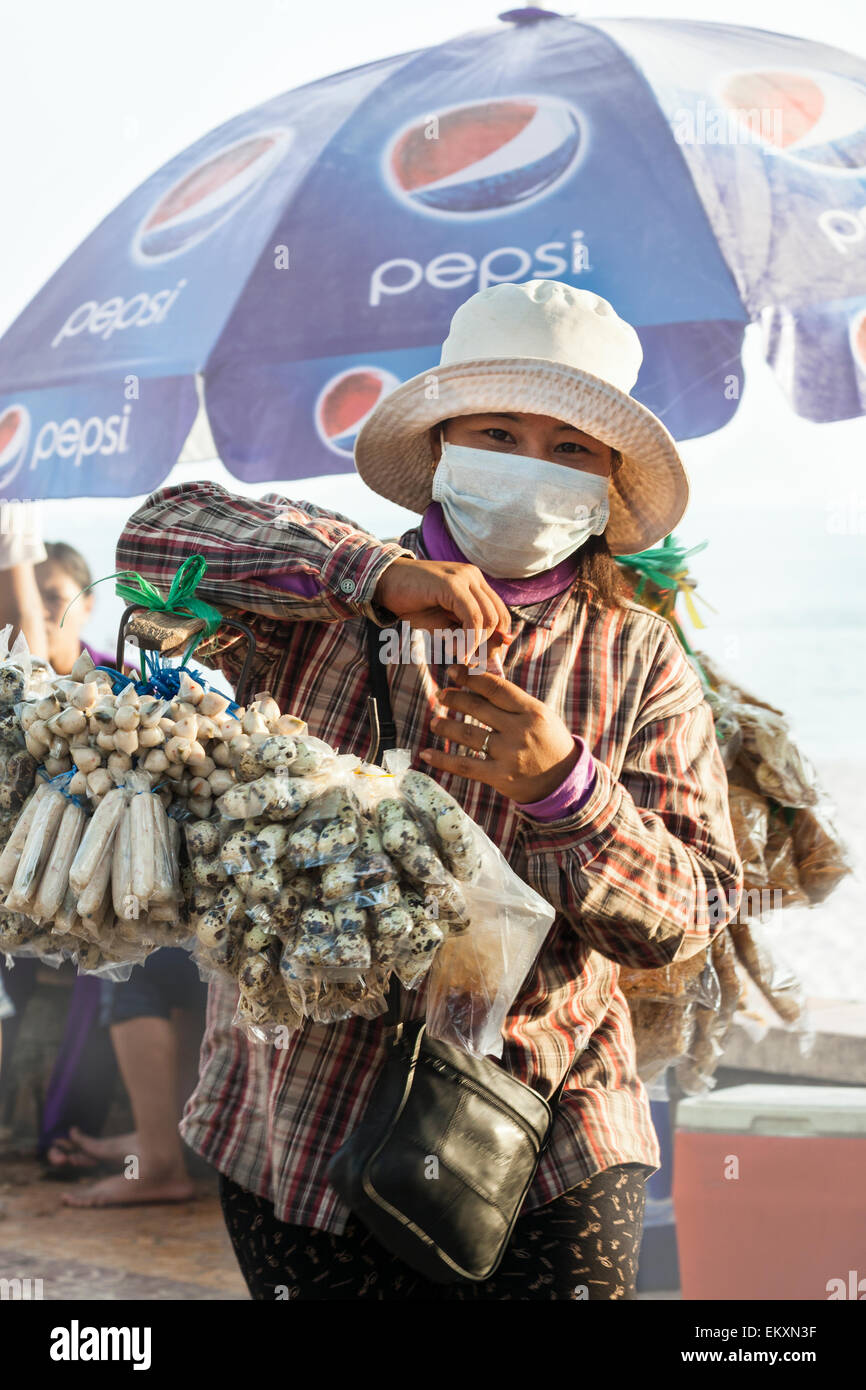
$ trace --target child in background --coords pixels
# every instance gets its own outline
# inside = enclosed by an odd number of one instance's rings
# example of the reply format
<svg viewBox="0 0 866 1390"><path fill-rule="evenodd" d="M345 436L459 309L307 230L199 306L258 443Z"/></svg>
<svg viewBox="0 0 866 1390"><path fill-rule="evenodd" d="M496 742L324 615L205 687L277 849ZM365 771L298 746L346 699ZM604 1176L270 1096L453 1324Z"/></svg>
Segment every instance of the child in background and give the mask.
<svg viewBox="0 0 866 1390"><path fill-rule="evenodd" d="M96 664L114 666L114 657L96 651L81 639L80 634L90 618L95 603L92 590L73 601L91 582L92 578L88 564L80 552L66 542L48 542L45 546L46 558L35 566L36 578L43 605L49 660L58 674L68 674L82 650L88 651Z"/></svg>

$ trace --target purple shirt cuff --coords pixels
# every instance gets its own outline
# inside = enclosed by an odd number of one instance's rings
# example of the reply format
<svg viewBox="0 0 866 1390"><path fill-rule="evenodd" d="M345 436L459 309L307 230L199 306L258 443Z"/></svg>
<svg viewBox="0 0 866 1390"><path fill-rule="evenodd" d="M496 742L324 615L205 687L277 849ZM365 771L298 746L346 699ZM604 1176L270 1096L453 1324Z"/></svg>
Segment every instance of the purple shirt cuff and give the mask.
<svg viewBox="0 0 866 1390"><path fill-rule="evenodd" d="M278 588L304 598L314 598L322 591L322 585L316 576L282 573L269 576L266 581L269 586Z"/></svg>
<svg viewBox="0 0 866 1390"><path fill-rule="evenodd" d="M582 739L575 736L574 741L579 750L579 756L572 770L556 790L540 801L526 804L516 803L518 808L537 820L548 821L560 819L579 810L587 801L593 789L597 775L594 761L588 747Z"/></svg>

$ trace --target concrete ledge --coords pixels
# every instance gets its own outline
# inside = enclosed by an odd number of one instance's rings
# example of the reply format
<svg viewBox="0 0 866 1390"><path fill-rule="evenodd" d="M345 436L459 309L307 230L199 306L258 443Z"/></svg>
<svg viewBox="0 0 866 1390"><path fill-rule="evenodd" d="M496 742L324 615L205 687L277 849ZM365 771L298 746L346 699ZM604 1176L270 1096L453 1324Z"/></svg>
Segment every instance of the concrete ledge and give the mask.
<svg viewBox="0 0 866 1390"><path fill-rule="evenodd" d="M750 1038L742 1025L736 1025L720 1060L720 1066L746 1071L753 1071L841 1084L866 1085L866 1003L823 999L808 999L807 1006L814 1042L808 1050L802 1050L803 1037L779 1027L772 1027L759 1042Z"/></svg>

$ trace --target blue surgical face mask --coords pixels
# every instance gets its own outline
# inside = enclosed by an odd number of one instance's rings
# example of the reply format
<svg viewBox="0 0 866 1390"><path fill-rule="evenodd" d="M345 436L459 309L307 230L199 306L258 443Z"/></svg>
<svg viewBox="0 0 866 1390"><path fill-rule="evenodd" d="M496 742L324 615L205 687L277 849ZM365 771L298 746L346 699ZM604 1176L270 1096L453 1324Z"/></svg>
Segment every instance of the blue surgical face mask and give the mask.
<svg viewBox="0 0 866 1390"><path fill-rule="evenodd" d="M608 477L526 456L447 443L440 429L442 453L433 477L432 498L441 504L449 532L467 559L494 578L524 578L549 570L576 551L590 536L602 534L609 518Z"/></svg>

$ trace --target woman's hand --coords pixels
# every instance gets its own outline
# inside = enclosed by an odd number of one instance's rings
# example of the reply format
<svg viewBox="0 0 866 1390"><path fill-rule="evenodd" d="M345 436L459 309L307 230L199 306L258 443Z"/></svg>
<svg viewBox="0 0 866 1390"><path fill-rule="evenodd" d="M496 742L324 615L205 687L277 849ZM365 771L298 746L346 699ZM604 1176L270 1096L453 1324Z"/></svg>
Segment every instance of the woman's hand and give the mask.
<svg viewBox="0 0 866 1390"><path fill-rule="evenodd" d="M555 791L571 771L579 755L572 735L557 713L503 677L488 673L473 674L466 666L450 667L448 675L455 685L441 690L438 700L450 710L470 715L487 728L446 717L433 718L432 727L438 736L480 752L488 730L492 731L484 758L447 753L434 749L424 749L419 756L432 767L487 784L520 804L535 803Z"/></svg>
<svg viewBox="0 0 866 1390"><path fill-rule="evenodd" d="M467 659L474 655L480 645L496 633L507 634L510 630L510 615L507 607L487 582L476 566L458 562L444 562L399 558L391 563L383 573L376 588L375 601L412 625L432 632L460 629L465 633L465 655Z"/></svg>

